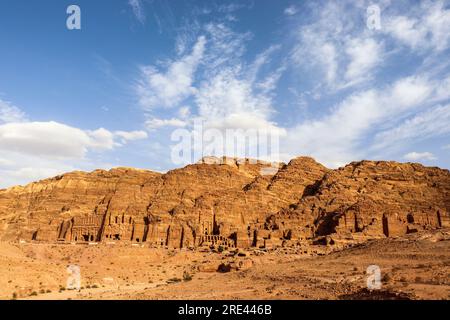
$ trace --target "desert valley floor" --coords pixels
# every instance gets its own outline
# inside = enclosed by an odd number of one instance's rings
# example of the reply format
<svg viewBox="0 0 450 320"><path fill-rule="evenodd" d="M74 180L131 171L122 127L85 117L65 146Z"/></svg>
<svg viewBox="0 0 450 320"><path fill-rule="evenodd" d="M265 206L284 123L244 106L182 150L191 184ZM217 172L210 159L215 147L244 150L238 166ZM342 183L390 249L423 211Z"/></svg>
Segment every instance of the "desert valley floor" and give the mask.
<svg viewBox="0 0 450 320"><path fill-rule="evenodd" d="M394 238L375 239L339 249L324 245L312 245L299 248L279 248L272 251L252 250L228 251L172 249L150 248L139 245L123 244L118 245L108 244L89 245L18 243L0 243L0 266L2 273L0 280L0 299L7 299L450 299L450 229L432 230ZM366 289L366 268L371 264L379 265L382 273L382 289L370 291ZM79 265L81 273L81 290L65 290L69 264Z"/></svg>

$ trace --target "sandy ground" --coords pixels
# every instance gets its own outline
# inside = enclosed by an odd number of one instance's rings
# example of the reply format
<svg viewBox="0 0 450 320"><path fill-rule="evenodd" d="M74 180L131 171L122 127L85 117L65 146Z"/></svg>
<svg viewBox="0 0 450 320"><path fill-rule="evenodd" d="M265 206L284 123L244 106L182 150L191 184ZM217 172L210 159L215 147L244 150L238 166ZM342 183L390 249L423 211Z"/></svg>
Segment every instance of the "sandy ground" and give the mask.
<svg viewBox="0 0 450 320"><path fill-rule="evenodd" d="M373 240L345 249L321 255L301 254L285 248L267 252L248 251L241 256L225 253L161 249L127 245L90 245L11 243L0 243L0 299L299 299L450 299L450 229L421 233L398 238ZM381 290L367 291L367 269L368 265L378 265L381 270ZM67 290L68 265L80 266L81 290ZM217 272L219 264L246 262L240 269L227 272ZM329 252L330 247L320 246L317 251Z"/></svg>

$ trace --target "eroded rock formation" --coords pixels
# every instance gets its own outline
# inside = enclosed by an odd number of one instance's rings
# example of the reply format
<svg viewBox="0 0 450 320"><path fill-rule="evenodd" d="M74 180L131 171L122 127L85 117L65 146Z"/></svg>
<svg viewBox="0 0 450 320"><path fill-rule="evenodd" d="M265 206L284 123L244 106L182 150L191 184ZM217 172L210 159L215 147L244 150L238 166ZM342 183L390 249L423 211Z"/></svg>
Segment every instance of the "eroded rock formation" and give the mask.
<svg viewBox="0 0 450 320"><path fill-rule="evenodd" d="M413 232L426 228L450 227L450 174L448 170L427 167L417 164L376 161L355 162L336 170L329 170L309 157L299 157L279 166L277 171L269 163L226 158L220 159L208 157L198 163L162 174L150 171L127 168L117 168L109 171L97 170L90 173L74 172L37 182L0 191L0 239L6 241L28 240L52 242L58 241L73 242L124 241L145 242L151 245L180 248L210 245L233 247L292 245L311 239L329 242L331 237L351 237L356 234L371 237L394 236Z"/></svg>

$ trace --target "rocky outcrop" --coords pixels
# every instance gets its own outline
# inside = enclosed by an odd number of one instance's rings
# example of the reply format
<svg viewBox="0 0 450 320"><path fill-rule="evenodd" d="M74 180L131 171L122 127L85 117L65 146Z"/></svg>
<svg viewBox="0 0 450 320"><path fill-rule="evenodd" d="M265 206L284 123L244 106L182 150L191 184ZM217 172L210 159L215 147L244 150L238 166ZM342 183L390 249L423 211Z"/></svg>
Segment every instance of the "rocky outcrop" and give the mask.
<svg viewBox="0 0 450 320"><path fill-rule="evenodd" d="M329 244L339 237L382 237L400 235L424 229L450 226L450 171L415 164L377 161L356 162L336 170L329 170L309 157L299 157L286 164L275 164L279 168L274 171L274 164L243 159L224 158L220 159L208 157L198 163L162 174L150 171L127 168L117 168L109 171L97 170L90 173L73 172L27 185L0 191L0 239L4 241L30 240L52 242L56 241L73 242L121 241L144 242L156 246L181 247L214 246L221 247L263 247L295 245L311 239Z"/></svg>
<svg viewBox="0 0 450 320"><path fill-rule="evenodd" d="M355 233L370 237L403 235L427 228L436 228L450 226L450 176L449 171L436 168L425 167L419 164L378 161L362 161L352 163L337 170L330 171L320 180L310 188L310 192L304 194L296 204L282 210L270 217L271 223L289 225L285 233L290 233L292 237L307 238L328 235L350 236Z"/></svg>

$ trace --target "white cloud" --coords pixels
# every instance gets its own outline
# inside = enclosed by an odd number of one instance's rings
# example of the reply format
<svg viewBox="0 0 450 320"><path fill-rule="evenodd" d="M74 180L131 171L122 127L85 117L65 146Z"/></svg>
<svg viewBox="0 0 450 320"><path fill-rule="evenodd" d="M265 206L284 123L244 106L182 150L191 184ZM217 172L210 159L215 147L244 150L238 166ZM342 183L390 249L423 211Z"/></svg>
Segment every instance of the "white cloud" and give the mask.
<svg viewBox="0 0 450 320"><path fill-rule="evenodd" d="M407 140L413 141L411 140L417 141L450 133L450 105L442 106L438 105L415 115L401 123L393 128L379 132L375 137L374 147L379 149L398 144Z"/></svg>
<svg viewBox="0 0 450 320"><path fill-rule="evenodd" d="M426 29L418 28L419 22L417 19L411 19L407 17L401 16L391 18L388 22L386 26L387 31L391 33L397 39L413 48L417 48L424 44L426 34Z"/></svg>
<svg viewBox="0 0 450 320"><path fill-rule="evenodd" d="M55 122L23 122L21 123L9 123L0 125L0 152L2 159L0 163L1 187L27 183L79 168L88 162L87 153L91 150L99 151L112 148L114 144L107 130L101 129L90 132Z"/></svg>
<svg viewBox="0 0 450 320"><path fill-rule="evenodd" d="M114 134L116 137L120 137L122 139L122 143L126 143L127 141L131 141L144 139L148 138L148 134L144 131L115 131Z"/></svg>
<svg viewBox="0 0 450 320"><path fill-rule="evenodd" d="M403 158L410 161L428 160L430 161L438 159L431 153L429 152L411 152L409 153L404 155Z"/></svg>
<svg viewBox="0 0 450 320"><path fill-rule="evenodd" d="M143 131L118 131L112 132L103 128L95 130L84 130L54 121L42 122L35 122L27 121L26 115L18 108L0 100L0 113L2 117L0 124L0 187L26 183L83 167L92 168L92 161L89 156L91 152L101 152L114 149L134 140L147 138L147 133Z"/></svg>
<svg viewBox="0 0 450 320"><path fill-rule="evenodd" d="M83 158L89 149L94 150L105 150L114 148L114 142L112 133L104 129L100 129L93 131L86 131L55 122L35 122L11 123L0 125L0 150L12 151L24 154L29 154L43 156L51 158Z"/></svg>
<svg viewBox="0 0 450 320"><path fill-rule="evenodd" d="M419 76L411 76L396 81L392 87L390 94L392 100L385 102L390 104L393 111L397 113L401 112L404 108L408 108L412 105L418 105L422 103L431 96L433 89L434 84L426 78Z"/></svg>
<svg viewBox="0 0 450 320"><path fill-rule="evenodd" d="M397 18L388 17L389 10L383 11L382 27L391 37L382 32L369 30L361 16L365 14L366 4L362 2L353 3L349 2L330 2L324 5L313 3L307 7L312 9L311 19L302 20L286 19L290 24L299 23L293 28L295 34L293 47L286 59L273 59L275 55L282 56L288 45L270 45L253 59L249 60L246 43L253 38L251 33L235 33L226 23L209 23L195 30L206 38L201 57L201 69L196 65L175 91L167 84L168 90L162 94L153 86L145 86L146 93L141 96L158 98L143 104L154 108L170 106L179 109L162 119L156 118L147 120L147 128L151 130L164 127L190 127L194 120L202 120L206 128L224 129L268 129L284 137L283 152L293 155L303 154L312 155L329 166L334 167L372 155L385 146L392 145L398 149L403 130L408 132L419 131L424 136L432 136L444 131L444 125L447 120L444 109L432 106L449 98L450 78L438 77L437 70L422 69L418 62L418 71L410 70L400 79L395 71L383 74L383 82L375 83L385 62L399 51L392 38L403 43L409 42L412 46L423 47L424 38L429 43L428 47L445 48L447 34L442 32L447 13L442 6L432 6L426 10L426 17L416 16L399 18L396 32L389 23ZM281 127L275 120L277 102L281 100L275 100L278 82L288 68L295 68L299 77L299 88L293 88L306 104L316 99L321 110L306 110L304 115L310 117L289 128ZM167 70L151 71L166 80L170 79L172 65L195 53L195 45L191 53L168 65ZM436 122L436 130L432 131L417 119L408 121L415 116L421 117L424 123ZM189 52L189 39L182 42L182 52ZM297 7L286 8L285 14L296 14ZM431 119L431 112L427 115L427 107L441 118ZM420 28L413 19L425 23L424 32ZM330 107L326 109L325 101L331 101ZM388 5L388 1L383 1L382 6ZM303 21L314 21L305 25ZM438 72L446 72L441 67ZM434 23L428 17L434 17ZM279 117L286 120L285 115Z"/></svg>
<svg viewBox="0 0 450 320"><path fill-rule="evenodd" d="M8 102L4 101L0 99L0 124L2 123L15 122L21 122L26 120L26 117L24 112L23 112L17 107Z"/></svg>
<svg viewBox="0 0 450 320"><path fill-rule="evenodd" d="M281 77L286 70L286 66L282 66L272 72L273 73L269 75L260 81L255 84L255 87L265 94L269 93L276 89L276 88Z"/></svg>
<svg viewBox="0 0 450 320"><path fill-rule="evenodd" d="M294 49L293 58L295 63L309 70L312 67L317 67L323 70L328 85L333 85L337 75L338 67L338 54L335 45L322 36L310 30L304 30L301 35L301 39Z"/></svg>
<svg viewBox="0 0 450 320"><path fill-rule="evenodd" d="M450 76L446 76L448 77L443 77L436 86L436 89L434 94L433 101L442 101L450 98Z"/></svg>
<svg viewBox="0 0 450 320"><path fill-rule="evenodd" d="M207 79L216 75L226 68L240 66L242 63L242 57L246 51L246 44L252 38L252 34L247 32L245 33L237 33L222 23L207 23L204 27L209 44L204 56L204 65L207 66L205 71L204 78Z"/></svg>
<svg viewBox="0 0 450 320"><path fill-rule="evenodd" d="M120 137L122 144L128 141L147 138L147 134L142 131L117 131L113 133L103 128L95 130L83 130L53 121L49 122L35 122L9 123L0 125L0 150L16 152L23 154L42 156L50 159L71 158L83 158L88 151L98 151L111 150L119 145L115 139Z"/></svg>
<svg viewBox="0 0 450 320"><path fill-rule="evenodd" d="M450 25L450 9L446 9L444 1L428 1L422 3L417 10L413 10L414 15L410 16L401 15L388 17L385 28L386 32L404 44L415 50L431 50L440 52L450 47L450 34L447 27Z"/></svg>
<svg viewBox="0 0 450 320"><path fill-rule="evenodd" d="M350 62L347 67L345 78L351 82L358 82L371 76L371 70L381 63L383 51L382 45L378 43L372 38L360 39L356 38L350 40L347 44L346 52L350 58Z"/></svg>
<svg viewBox="0 0 450 320"><path fill-rule="evenodd" d="M7 159L1 158L0 159L0 166L3 167L11 166L15 163Z"/></svg>
<svg viewBox="0 0 450 320"><path fill-rule="evenodd" d="M145 103L141 103L147 111L150 104L155 109L169 106L178 109L173 112L165 110L165 114L169 114L167 118L151 117L146 122L147 129L152 131L165 127L185 128L194 135L199 134L199 122L207 132L218 132L224 136L232 131L240 139L250 139L250 135L265 134L278 138L286 134L286 130L280 127L272 120L274 113L272 97L274 91L281 76L286 69L284 63L277 62L273 63L273 57L276 53L281 51L281 45L273 44L249 61L243 57L247 49L247 43L253 36L249 33L236 33L224 23L208 23L199 28L200 35L197 39L202 39L201 68L192 67L186 80L182 84L177 86L177 94L169 95L169 102L164 101L168 93L172 92L170 85L165 85L161 90L164 94L159 94L154 85L143 85L139 97L145 97ZM232 150L227 148L230 141L214 141L214 146L219 153L231 155ZM172 83L177 82L169 64L168 69L157 73ZM195 47L200 45L198 40L189 56L197 56ZM198 145L194 144L191 151L201 153L206 150L197 150ZM182 41L181 51L186 51L186 41ZM185 61L185 56L176 61Z"/></svg>
<svg viewBox="0 0 450 320"><path fill-rule="evenodd" d="M338 69L338 51L336 46L340 45L334 40L341 37L343 26L341 18L335 15L336 11L342 11L337 3L329 3L323 7L313 5L311 14L315 16L314 22L307 25L301 25L294 28L295 38L295 42L292 57L295 64L305 70L311 71L315 68L320 70L324 73L327 85L334 85Z"/></svg>
<svg viewBox="0 0 450 320"><path fill-rule="evenodd" d="M54 176L66 172L72 171L83 167L87 164L85 159L75 159L68 161L70 159L50 159L44 156L30 154L26 154L1 150L1 154L7 159L7 163L0 163L0 188L21 184L22 185L34 181Z"/></svg>
<svg viewBox="0 0 450 320"><path fill-rule="evenodd" d="M270 63L272 55L281 48L278 44L271 46L260 54L249 64L243 63L242 56L246 49L246 41L250 39L251 35L247 33L236 33L223 23L208 23L200 29L203 34L198 37L191 54L185 56L169 64L166 71L157 72L154 67L144 67L144 75L138 88L138 94L141 104L146 110L167 107L179 107L178 116L167 119L151 118L146 121L146 127L151 130L169 126L174 127L182 127L192 124L193 119L202 119L206 126L219 129L234 128L270 129L280 133L284 132L271 119L273 112L272 102L270 94L274 89L285 68L281 66L274 72L266 74L261 71L262 67ZM190 108L182 105L186 98L192 98L196 113L191 113ZM195 74L201 59L203 68L199 73ZM194 82L194 73L197 78Z"/></svg>
<svg viewBox="0 0 450 320"><path fill-rule="evenodd" d="M269 120L273 111L270 96L255 93L253 88L252 83L239 77L239 72L235 69L229 69L223 71L208 81L205 81L199 89L196 95L196 103L198 107L198 116L206 121L206 126L219 129L235 128L236 129L269 129L281 133L284 131L280 129L275 124Z"/></svg>
<svg viewBox="0 0 450 320"><path fill-rule="evenodd" d="M145 66L141 68L141 78L136 88L140 103L145 109L149 110L160 107L166 107L168 108L176 106L186 98L194 93L194 89L192 86L194 74L203 56L206 41L205 37L199 37L191 53L179 59L169 63L167 72L163 73L159 72L154 66Z"/></svg>
<svg viewBox="0 0 450 320"><path fill-rule="evenodd" d="M278 127L271 119L274 112L271 94L285 69L283 65L279 66L275 70L267 71L264 67L270 65L274 54L280 50L280 45L272 45L258 55L248 64L244 63L242 56L246 49L246 43L252 36L251 34L234 32L223 24L209 24L204 26L209 38L210 45L205 54L207 68L200 83L196 88L194 99L197 110L195 117L203 120L206 127L222 130L229 129L254 129L269 130L273 133L281 135L285 133L284 129Z"/></svg>
<svg viewBox="0 0 450 320"><path fill-rule="evenodd" d="M394 125L390 121L416 110L432 95L433 83L421 77L408 77L399 80L390 86L379 90L368 90L353 94L344 99L341 103L331 109L329 114L316 120L306 121L288 131L287 148L294 154L310 154L331 167L336 167L363 157L368 150L368 146L360 147L361 143L369 132L380 126Z"/></svg>
<svg viewBox="0 0 450 320"><path fill-rule="evenodd" d="M138 21L142 24L144 24L146 19L146 18L141 0L129 0L128 3L130 5L134 15Z"/></svg>
<svg viewBox="0 0 450 320"><path fill-rule="evenodd" d="M306 121L292 129L288 131L288 150L295 154L310 155L331 167L338 167L360 156L355 151L355 146L361 139L366 130L380 117L381 111L377 102L377 96L376 92L371 90L350 96L337 106L329 115L317 120Z"/></svg>
<svg viewBox="0 0 450 320"><path fill-rule="evenodd" d="M292 5L288 7L284 10L284 14L290 16L295 15L297 12L297 8L293 5Z"/></svg>
<svg viewBox="0 0 450 320"><path fill-rule="evenodd" d="M350 7L344 2L329 2L324 6L312 5L311 15L315 18L311 24L302 24L294 28L295 42L291 57L295 65L304 73L318 75L313 80L318 83L322 83L334 91L349 87L372 79L377 67L383 63L384 47L382 43L370 34L365 26L355 27L355 22L360 20L359 16L363 9L357 6Z"/></svg>
<svg viewBox="0 0 450 320"><path fill-rule="evenodd" d="M103 128L99 128L99 129L93 131L89 130L85 132L89 137L89 144L86 146L89 148L96 151L109 150L111 150L117 145L114 139L114 134L108 130L107 130Z"/></svg>
<svg viewBox="0 0 450 320"><path fill-rule="evenodd" d="M271 62L272 55L281 48L279 45L272 45L261 53L257 55L254 61L250 64L247 72L248 76L249 77L247 77L250 82L254 82L257 81L259 73L264 66ZM271 76L273 75L269 75L269 77Z"/></svg>
<svg viewBox="0 0 450 320"><path fill-rule="evenodd" d="M154 130L165 127L185 127L187 124L187 122L176 118L167 119L151 118L153 119L148 119L145 123L146 127L150 130Z"/></svg>
<svg viewBox="0 0 450 320"><path fill-rule="evenodd" d="M47 178L52 177L65 173L69 171L74 170L73 167L65 167L60 169L54 168L46 168L38 167L40 168L32 167L23 167L16 170L11 171L7 171L9 178L10 179L29 182L30 181L35 181Z"/></svg>

